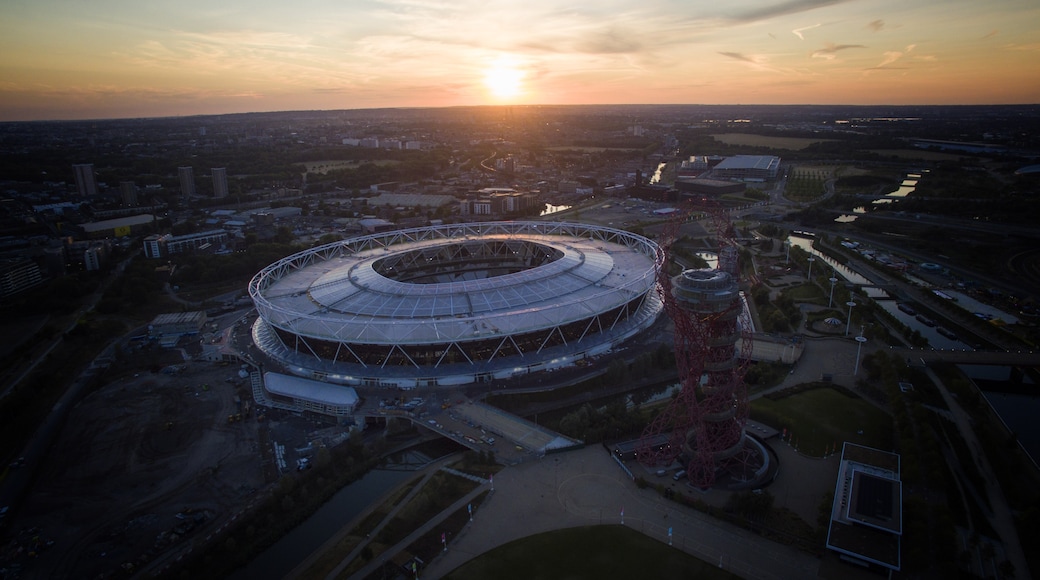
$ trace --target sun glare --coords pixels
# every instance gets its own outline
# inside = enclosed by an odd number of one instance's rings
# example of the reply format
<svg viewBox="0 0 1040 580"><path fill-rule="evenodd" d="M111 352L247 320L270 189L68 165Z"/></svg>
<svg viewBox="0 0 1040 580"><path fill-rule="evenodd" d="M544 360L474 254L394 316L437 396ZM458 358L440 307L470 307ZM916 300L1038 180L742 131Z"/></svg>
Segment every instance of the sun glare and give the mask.
<svg viewBox="0 0 1040 580"><path fill-rule="evenodd" d="M518 69L515 64L502 60L498 60L486 73L484 79L484 83L493 95L498 98L509 98L517 96L521 93L524 74L522 70Z"/></svg>

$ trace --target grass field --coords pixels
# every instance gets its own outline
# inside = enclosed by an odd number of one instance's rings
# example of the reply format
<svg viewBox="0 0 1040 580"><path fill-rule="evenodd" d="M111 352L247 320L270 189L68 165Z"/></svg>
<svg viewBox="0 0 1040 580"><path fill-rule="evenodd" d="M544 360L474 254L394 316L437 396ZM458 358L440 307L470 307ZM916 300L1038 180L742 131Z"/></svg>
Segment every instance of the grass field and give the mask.
<svg viewBox="0 0 1040 580"><path fill-rule="evenodd" d="M545 148L546 151L555 151L559 152L566 151L573 151L585 153L596 153L608 151L638 151L638 148L612 147L573 146L555 146Z"/></svg>
<svg viewBox="0 0 1040 580"><path fill-rule="evenodd" d="M804 283L798 286L788 288L784 290L784 294L788 296L796 302L810 302L816 304L825 304L829 295L814 284Z"/></svg>
<svg viewBox="0 0 1040 580"><path fill-rule="evenodd" d="M462 580L492 578L498 580L522 580L555 579L582 580L660 578L695 578L699 580L731 579L737 576L624 526L595 526L553 531L525 538L506 544L479 556L445 576L446 580Z"/></svg>
<svg viewBox="0 0 1040 580"><path fill-rule="evenodd" d="M893 156L901 159L933 161L956 161L964 157L958 154L912 149L900 149L898 150L870 150L870 152L885 156Z"/></svg>
<svg viewBox="0 0 1040 580"><path fill-rule="evenodd" d="M331 171L350 169L355 169L362 164L369 163L376 165L388 165L400 163L395 160L368 160L364 161L346 160L322 160L320 161L310 161L295 164L304 166L306 173L319 174L323 175Z"/></svg>
<svg viewBox="0 0 1040 580"><path fill-rule="evenodd" d="M716 140L729 145L757 147L765 147L774 149L791 150L802 150L815 143L829 141L825 139L817 139L790 137L779 137L737 133L727 133L725 134L717 134L711 136Z"/></svg>
<svg viewBox="0 0 1040 580"><path fill-rule="evenodd" d="M893 444L893 420L887 413L857 396L828 387L822 387L803 391L775 400L760 397L752 402L751 418L782 430L786 429L801 453L823 457L836 443L839 447L845 441L880 449L891 449Z"/></svg>

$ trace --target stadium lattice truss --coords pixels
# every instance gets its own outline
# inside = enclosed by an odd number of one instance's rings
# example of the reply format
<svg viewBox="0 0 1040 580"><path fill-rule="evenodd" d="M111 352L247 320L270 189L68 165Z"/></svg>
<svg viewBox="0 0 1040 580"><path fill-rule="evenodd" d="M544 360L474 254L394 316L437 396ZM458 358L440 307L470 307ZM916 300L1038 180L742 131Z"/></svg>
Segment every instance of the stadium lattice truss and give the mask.
<svg viewBox="0 0 1040 580"><path fill-rule="evenodd" d="M655 291L656 243L630 232L582 224L543 222L492 222L424 227L377 234L324 245L286 257L260 271L249 284L249 293L260 315L253 329L254 341L264 352L286 364L295 373L347 384L383 384L403 387L462 383L507 377L561 366L608 350L652 324L663 307Z"/></svg>

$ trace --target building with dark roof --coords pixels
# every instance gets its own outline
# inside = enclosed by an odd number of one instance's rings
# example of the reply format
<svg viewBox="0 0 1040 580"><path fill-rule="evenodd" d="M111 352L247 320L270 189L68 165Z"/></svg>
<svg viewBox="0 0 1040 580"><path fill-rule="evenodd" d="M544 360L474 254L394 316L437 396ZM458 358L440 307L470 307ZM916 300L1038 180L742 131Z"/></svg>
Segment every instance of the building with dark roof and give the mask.
<svg viewBox="0 0 1040 580"><path fill-rule="evenodd" d="M900 477L900 457L896 454L846 442L843 448L831 511L826 547L839 554L841 559L857 565L881 570L896 571L901 569L902 491Z"/></svg>

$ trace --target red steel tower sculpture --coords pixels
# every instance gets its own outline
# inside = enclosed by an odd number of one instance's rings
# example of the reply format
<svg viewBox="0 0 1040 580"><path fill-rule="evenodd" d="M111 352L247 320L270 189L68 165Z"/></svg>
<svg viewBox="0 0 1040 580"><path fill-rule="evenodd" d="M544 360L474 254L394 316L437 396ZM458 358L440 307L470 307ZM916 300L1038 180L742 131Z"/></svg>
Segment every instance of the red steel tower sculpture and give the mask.
<svg viewBox="0 0 1040 580"><path fill-rule="evenodd" d="M731 480L746 481L759 463L754 446L749 446L744 428L748 417L748 400L743 378L752 345L749 321L743 319L745 311L739 288L738 251L726 211L716 205L704 208L715 226L719 249L718 268L688 269L675 276L670 273L671 247L682 224L694 211L682 211L679 218L670 222L660 242L657 264L658 286L666 311L674 323L674 347L680 384L678 396L645 429L637 453L641 462L650 465L670 464L680 457L685 459L684 466L692 483L704 488L711 487L723 473Z"/></svg>

